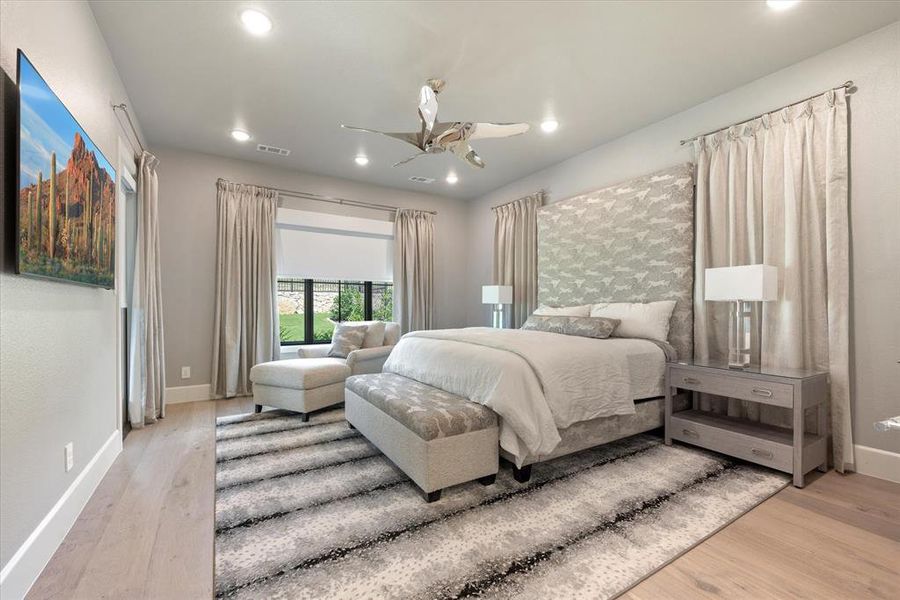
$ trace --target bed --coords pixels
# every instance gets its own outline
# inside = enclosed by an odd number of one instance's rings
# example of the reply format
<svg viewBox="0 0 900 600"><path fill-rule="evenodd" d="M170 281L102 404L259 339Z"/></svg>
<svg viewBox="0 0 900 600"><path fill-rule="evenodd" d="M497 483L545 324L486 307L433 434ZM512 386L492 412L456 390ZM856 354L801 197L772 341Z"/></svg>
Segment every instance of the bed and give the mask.
<svg viewBox="0 0 900 600"><path fill-rule="evenodd" d="M535 331L476 328L415 332L402 337L384 369L487 405L501 417L500 453L522 472L532 464L662 426L664 365L667 359L692 356L693 324L693 193L691 165L682 165L542 207L538 217L538 303L555 307L610 302L676 301L669 324L668 343L630 338L594 339Z"/></svg>

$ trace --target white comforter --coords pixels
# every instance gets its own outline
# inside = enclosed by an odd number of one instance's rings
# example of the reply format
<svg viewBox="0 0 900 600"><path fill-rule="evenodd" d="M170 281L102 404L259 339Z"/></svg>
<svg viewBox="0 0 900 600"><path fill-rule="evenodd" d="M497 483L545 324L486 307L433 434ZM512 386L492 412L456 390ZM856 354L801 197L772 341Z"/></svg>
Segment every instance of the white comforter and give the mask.
<svg viewBox="0 0 900 600"><path fill-rule="evenodd" d="M459 395L489 407L501 417L500 445L517 459L520 467L526 455L538 456L550 453L560 441L559 430L576 422L600 417L633 414L635 410L631 387L627 355L620 344L631 340L601 340L536 331L467 328L459 329L413 332L404 336L393 350L384 367L384 372L393 372Z"/></svg>

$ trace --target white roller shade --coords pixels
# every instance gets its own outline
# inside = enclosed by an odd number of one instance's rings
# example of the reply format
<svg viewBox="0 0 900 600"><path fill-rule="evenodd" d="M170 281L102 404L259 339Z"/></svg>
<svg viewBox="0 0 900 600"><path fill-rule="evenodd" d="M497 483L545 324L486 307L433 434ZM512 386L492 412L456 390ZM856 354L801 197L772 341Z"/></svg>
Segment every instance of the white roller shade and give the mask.
<svg viewBox="0 0 900 600"><path fill-rule="evenodd" d="M286 277L375 281L392 281L393 227L392 222L298 210L279 207L276 220L278 271L279 276Z"/></svg>

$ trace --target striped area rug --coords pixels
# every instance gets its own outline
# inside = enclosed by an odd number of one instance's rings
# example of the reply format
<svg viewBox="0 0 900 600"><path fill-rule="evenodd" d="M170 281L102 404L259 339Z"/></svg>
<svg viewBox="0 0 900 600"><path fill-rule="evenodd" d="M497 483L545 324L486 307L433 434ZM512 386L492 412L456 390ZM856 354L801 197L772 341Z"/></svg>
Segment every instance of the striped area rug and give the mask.
<svg viewBox="0 0 900 600"><path fill-rule="evenodd" d="M485 487L475 482L445 490L441 500L428 505L412 483L344 420L341 408L313 415L307 424L291 413L276 411L218 419L217 424L215 583L218 598L347 598L434 599L478 596L496 598L609 598L619 594L786 485L787 476L692 448L663 445L658 437L639 435L534 467L532 480L525 485L515 482L507 465L501 468L496 484Z"/></svg>

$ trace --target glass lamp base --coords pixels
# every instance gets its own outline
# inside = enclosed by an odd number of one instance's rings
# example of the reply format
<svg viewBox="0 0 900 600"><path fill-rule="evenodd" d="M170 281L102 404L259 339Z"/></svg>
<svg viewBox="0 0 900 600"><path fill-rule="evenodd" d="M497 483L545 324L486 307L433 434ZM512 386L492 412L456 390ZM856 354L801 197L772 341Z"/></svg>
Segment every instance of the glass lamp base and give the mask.
<svg viewBox="0 0 900 600"><path fill-rule="evenodd" d="M500 329L504 328L504 308L502 304L495 305L493 310L492 327L495 328Z"/></svg>
<svg viewBox="0 0 900 600"><path fill-rule="evenodd" d="M730 351L729 356L728 367L731 369L735 369L742 370L750 367L751 365L749 352L738 352Z"/></svg>
<svg viewBox="0 0 900 600"><path fill-rule="evenodd" d="M730 314L731 320L729 338L729 350L728 367L732 369L747 369L751 364L751 307L748 301L736 301L732 303Z"/></svg>

